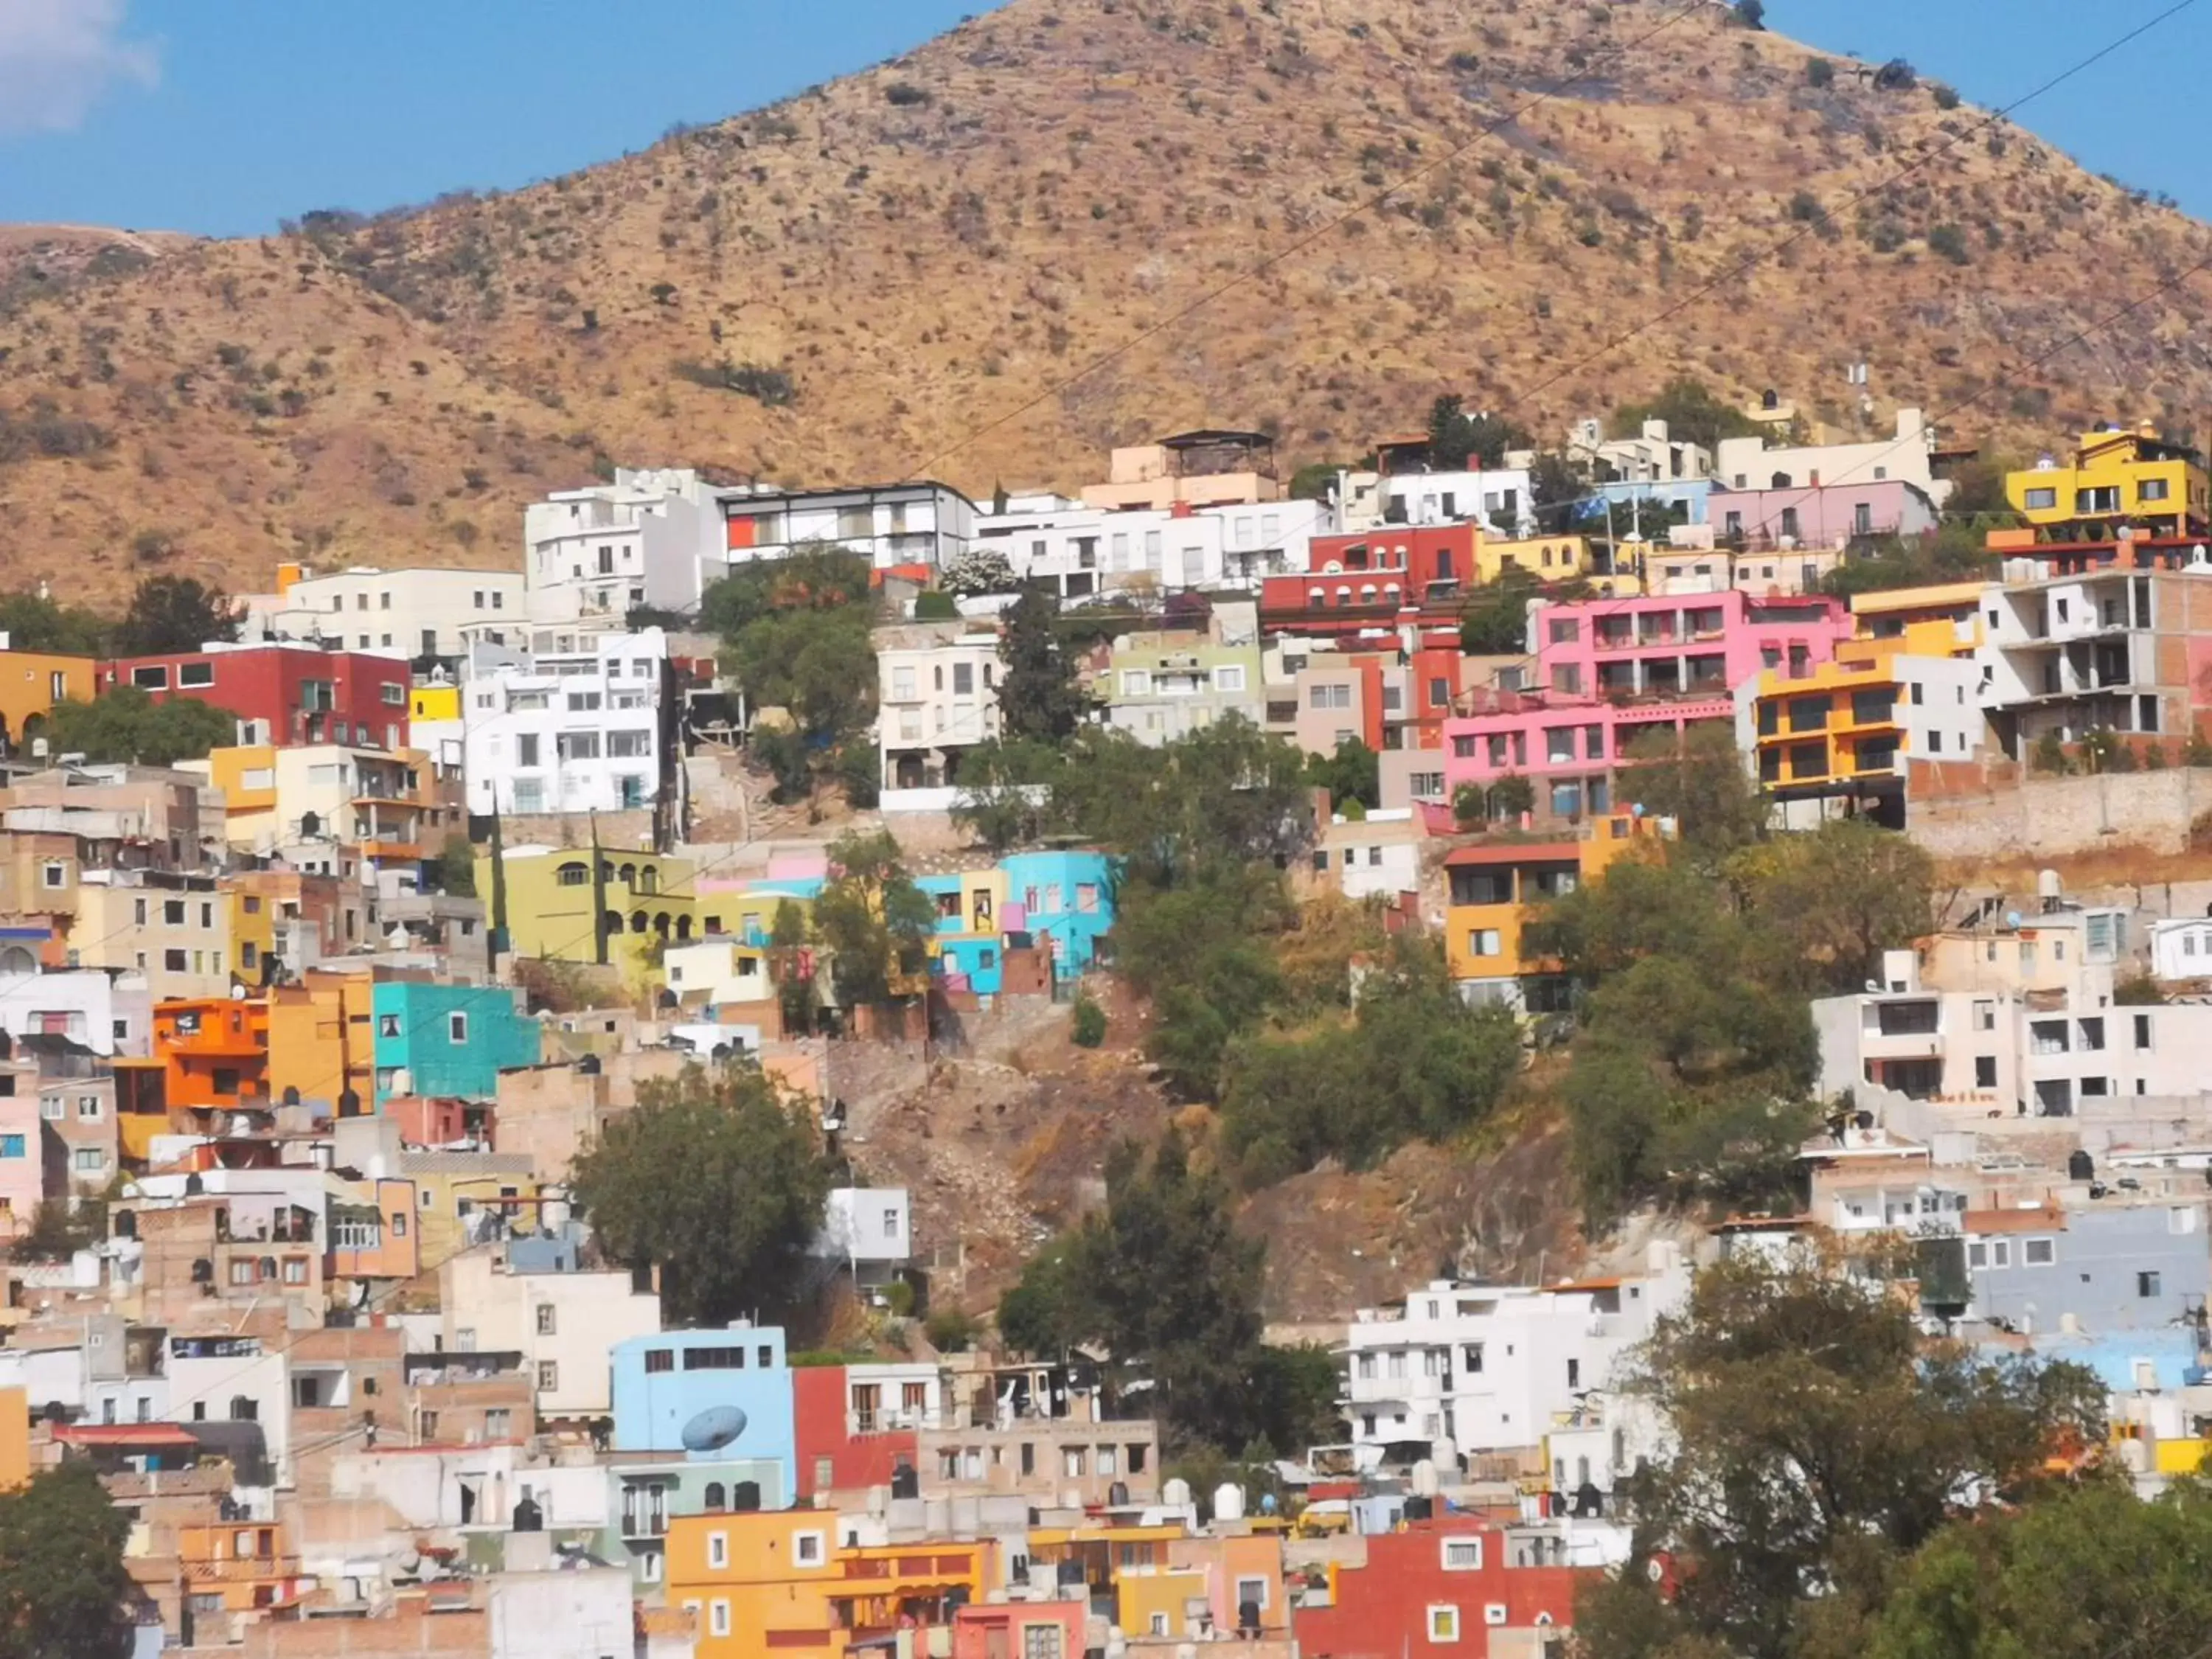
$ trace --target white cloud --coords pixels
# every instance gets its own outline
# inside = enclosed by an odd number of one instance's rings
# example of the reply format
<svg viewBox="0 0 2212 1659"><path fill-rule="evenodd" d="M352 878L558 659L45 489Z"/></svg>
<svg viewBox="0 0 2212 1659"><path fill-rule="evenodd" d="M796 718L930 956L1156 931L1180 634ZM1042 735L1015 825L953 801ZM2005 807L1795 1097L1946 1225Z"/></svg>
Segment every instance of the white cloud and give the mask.
<svg viewBox="0 0 2212 1659"><path fill-rule="evenodd" d="M127 0L0 0L0 132L70 131L80 125L98 97L113 83L126 82L150 88L159 78L159 57L151 43L123 38Z"/></svg>

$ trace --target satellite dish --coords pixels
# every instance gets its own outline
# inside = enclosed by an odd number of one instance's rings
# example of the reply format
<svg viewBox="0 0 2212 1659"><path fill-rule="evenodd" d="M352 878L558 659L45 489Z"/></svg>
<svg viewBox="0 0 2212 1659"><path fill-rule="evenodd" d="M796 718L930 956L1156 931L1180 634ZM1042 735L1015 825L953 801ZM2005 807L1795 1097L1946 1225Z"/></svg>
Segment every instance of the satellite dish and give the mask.
<svg viewBox="0 0 2212 1659"><path fill-rule="evenodd" d="M708 1408L697 1413L685 1424L679 1437L685 1450L702 1453L723 1449L740 1437L747 1425L745 1413L737 1407L723 1406Z"/></svg>

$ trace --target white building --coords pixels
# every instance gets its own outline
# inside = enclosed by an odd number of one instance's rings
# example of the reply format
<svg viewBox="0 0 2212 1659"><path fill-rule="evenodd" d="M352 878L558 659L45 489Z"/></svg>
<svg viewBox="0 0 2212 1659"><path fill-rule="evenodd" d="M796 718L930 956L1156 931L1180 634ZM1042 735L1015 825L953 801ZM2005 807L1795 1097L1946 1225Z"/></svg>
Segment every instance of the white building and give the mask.
<svg viewBox="0 0 2212 1659"><path fill-rule="evenodd" d="M2153 922L2148 929L2153 972L2160 981L2191 981L2212 978L2212 918L2177 918ZM0 1020L5 1018L4 1003L0 1003Z"/></svg>
<svg viewBox="0 0 2212 1659"><path fill-rule="evenodd" d="M1532 537L1537 530L1528 468L1502 467L1498 469L1400 472L1351 471L1340 476L1339 527L1349 534L1371 531L1385 524L1430 526L1473 520L1490 533L1510 538Z"/></svg>
<svg viewBox="0 0 2212 1659"><path fill-rule="evenodd" d="M12 1038L39 1035L61 1036L103 1056L143 1058L150 1054L152 997L147 979L142 973L85 969L0 975L0 1030Z"/></svg>
<svg viewBox="0 0 2212 1659"><path fill-rule="evenodd" d="M1401 1307L1359 1310L1346 1334L1344 1406L1355 1445L1428 1445L1460 1458L1538 1445L1595 1391L1612 1392L1625 1380L1628 1354L1686 1294L1691 1273L1674 1246L1655 1244L1647 1275L1543 1287L1480 1286L1440 1279L1408 1292Z"/></svg>
<svg viewBox="0 0 2212 1659"><path fill-rule="evenodd" d="M520 571L420 568L389 569L363 565L320 575L304 573L287 583L281 575L278 593L247 597L241 638L246 641L292 640L366 653L389 653L413 659L459 657L478 638L501 644L522 626L526 585Z"/></svg>
<svg viewBox="0 0 2212 1659"><path fill-rule="evenodd" d="M1185 512L1150 509L1112 511L1052 495L1009 502L1009 512L977 516L976 546L1002 551L1018 578L1025 582L1051 581L1062 599L1077 599L1119 588L1148 586L1158 592L1256 586L1261 576L1308 570L1311 538L1332 528L1331 510L1322 502L1299 499L1207 507Z"/></svg>
<svg viewBox="0 0 2212 1659"><path fill-rule="evenodd" d="M498 1251L473 1250L449 1258L440 1270L444 1347L452 1352L520 1352L536 1391L537 1409L542 1419L603 1416L612 1408L611 1351L617 1344L662 1329L659 1293L635 1289L629 1271L514 1271Z"/></svg>
<svg viewBox="0 0 2212 1659"><path fill-rule="evenodd" d="M1419 885L1419 845L1424 835L1412 808L1372 810L1358 819L1334 814L1318 836L1310 857L1316 882L1331 886L1355 902L1376 896L1395 901L1402 894L1417 891Z"/></svg>
<svg viewBox="0 0 2212 1659"><path fill-rule="evenodd" d="M660 629L582 636L560 652L515 652L477 647L462 690L468 810L477 814L611 811L652 807L665 801L680 775L674 752L667 641Z"/></svg>
<svg viewBox="0 0 2212 1659"><path fill-rule="evenodd" d="M1003 729L998 696L999 642L995 633L975 631L965 623L907 624L875 630L879 679L878 739L884 764L884 787L902 789L941 787L953 780L961 750L998 738Z"/></svg>
<svg viewBox="0 0 2212 1659"><path fill-rule="evenodd" d="M707 586L738 563L783 556L806 546L831 546L861 553L876 569L914 564L934 569L968 545L974 532L975 509L969 499L945 485L928 482L820 489L793 489L762 483L730 487L708 485L689 469L619 470L611 483L560 492L525 509L527 611L532 622L582 621L618 628L631 610L647 606L686 615L696 610Z"/></svg>
<svg viewBox="0 0 2212 1659"><path fill-rule="evenodd" d="M908 1263L912 1255L911 1211L908 1190L902 1188L847 1188L832 1189L826 1198L823 1229L815 1245L816 1253L849 1265L860 1283L877 1283Z"/></svg>
<svg viewBox="0 0 2212 1659"><path fill-rule="evenodd" d="M1637 435L1618 439L1606 439L1602 422L1594 417L1575 422L1567 431L1565 451L1567 459L1607 482L1662 483L1710 478L1714 467L1714 453L1695 442L1670 436L1668 422L1658 419L1644 420ZM1534 455L1518 452L1508 456L1510 465L1533 466Z"/></svg>
<svg viewBox="0 0 2212 1659"><path fill-rule="evenodd" d="M1932 459L1936 434L1918 408L1899 409L1894 436L1869 441L1769 447L1763 435L1723 439L1717 444L1711 471L1717 485L1733 489L1799 489L1900 480L1918 489L1940 509L1950 493L1951 483L1934 476Z"/></svg>

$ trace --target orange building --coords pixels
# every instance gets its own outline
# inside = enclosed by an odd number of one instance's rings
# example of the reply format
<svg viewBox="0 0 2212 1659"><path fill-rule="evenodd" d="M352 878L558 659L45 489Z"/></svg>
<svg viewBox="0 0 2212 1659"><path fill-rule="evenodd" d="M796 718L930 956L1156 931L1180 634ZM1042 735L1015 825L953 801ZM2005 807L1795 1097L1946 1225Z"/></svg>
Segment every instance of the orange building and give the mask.
<svg viewBox="0 0 2212 1659"><path fill-rule="evenodd" d="M267 1096L273 1102L282 1102L296 1088L300 1101L328 1103L333 1115L352 1115L369 1110L374 1100L374 983L369 975L310 971L297 984L273 988L268 995ZM353 1095L350 1111L344 1096Z"/></svg>
<svg viewBox="0 0 2212 1659"><path fill-rule="evenodd" d="M27 1483L30 1475L29 1421L27 1389L21 1387L0 1389L0 1492L11 1491Z"/></svg>
<svg viewBox="0 0 2212 1659"><path fill-rule="evenodd" d="M992 1541L941 1541L883 1547L842 1546L840 1515L819 1510L671 1516L666 1541L665 1601L697 1615L697 1659L746 1659L767 1650L829 1659L906 1630L950 1629L960 1605L980 1601L994 1567Z"/></svg>
<svg viewBox="0 0 2212 1659"><path fill-rule="evenodd" d="M1463 995L1476 1002L1501 1003L1533 1014L1561 1012L1571 990L1559 975L1559 964L1523 949L1522 933L1543 904L1599 878L1613 860L1637 848L1650 848L1662 831L1659 821L1623 813L1595 819L1577 837L1503 837L1456 848L1444 859L1449 890L1445 944L1451 972Z"/></svg>
<svg viewBox="0 0 2212 1659"><path fill-rule="evenodd" d="M217 1112L269 1111L269 1003L265 999L201 998L164 1000L154 1008L151 1059L119 1059L115 1064L117 1109L123 1158L143 1164L153 1136L168 1132L213 1133Z"/></svg>
<svg viewBox="0 0 2212 1659"><path fill-rule="evenodd" d="M0 752L27 755L33 742L41 735L53 706L64 700L88 702L94 696L94 661L93 658L8 649L0 644Z"/></svg>
<svg viewBox="0 0 2212 1659"><path fill-rule="evenodd" d="M209 1600L219 1599L221 1613L234 1613L291 1607L316 1585L316 1579L301 1577L301 1564L283 1527L268 1522L227 1522L210 1525L178 1526L175 1557L190 1598L186 1607L204 1620L216 1613ZM229 1639L226 1625L218 1620L210 1634L218 1642Z"/></svg>

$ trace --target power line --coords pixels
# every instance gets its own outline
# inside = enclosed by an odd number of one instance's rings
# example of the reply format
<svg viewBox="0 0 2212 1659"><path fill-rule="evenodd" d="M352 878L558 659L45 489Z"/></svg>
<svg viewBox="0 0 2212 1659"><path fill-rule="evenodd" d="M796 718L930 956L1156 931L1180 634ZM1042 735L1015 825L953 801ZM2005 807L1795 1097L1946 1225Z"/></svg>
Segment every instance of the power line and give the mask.
<svg viewBox="0 0 2212 1659"><path fill-rule="evenodd" d="M1232 292L1297 255L1324 241L1345 224L1376 208L1408 186L1455 161L1480 143L1577 85L1600 78L1597 71L1587 66L1572 76L1554 81L1530 99L1481 127L1472 137L1416 168L1247 269L1235 274L1120 344L1096 356L1022 403L933 454L911 471L914 477L930 477L941 463L997 429L1013 422ZM1650 42L1693 14L1710 11L1712 0L1690 0L1648 31L1612 48L1616 56L1623 56Z"/></svg>

